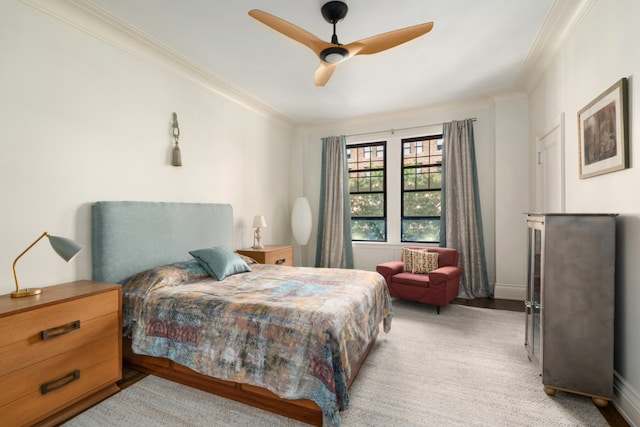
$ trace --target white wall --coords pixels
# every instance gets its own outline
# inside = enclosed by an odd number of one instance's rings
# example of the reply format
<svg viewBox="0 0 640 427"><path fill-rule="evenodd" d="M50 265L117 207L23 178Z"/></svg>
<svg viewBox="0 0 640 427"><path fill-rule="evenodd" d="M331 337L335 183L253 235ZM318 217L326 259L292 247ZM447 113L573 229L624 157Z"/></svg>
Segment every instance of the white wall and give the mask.
<svg viewBox="0 0 640 427"><path fill-rule="evenodd" d="M635 83L636 73L640 73L640 30L636 22L640 14L640 3L636 0L598 0L593 6L575 32L567 41L535 87L530 96L530 143L535 145L535 136L562 114L566 115L565 153L566 187L566 212L596 212L619 213L617 239L615 336L616 406L635 426L640 424L640 313L636 306L640 299L640 264L637 257L640 252L640 200L637 196L640 179L640 132L640 109L636 107L640 96L640 87ZM629 78L630 169L586 179L579 180L577 112L623 76ZM532 171L534 166L532 156L530 165ZM531 193L531 205L535 204ZM531 183L536 179L532 174Z"/></svg>
<svg viewBox="0 0 640 427"><path fill-rule="evenodd" d="M290 243L290 172L293 125L267 113L248 108L198 84L181 79L16 0L2 2L0 14L0 112L2 127L0 142L0 295L12 291L14 287L11 265L16 256L44 231L74 239L85 245L85 250L67 266L44 240L18 262L17 269L21 287L42 286L91 277L90 204L98 200L134 200L231 203L235 219L234 243L237 248L250 246L252 242L251 218L256 214L265 214L268 225L262 240L267 243ZM181 168L170 166L171 140L170 136L171 114L175 111L178 115L183 163Z"/></svg>
<svg viewBox="0 0 640 427"><path fill-rule="evenodd" d="M528 134L528 98L524 92L512 92L494 96L495 104L495 190L496 205L495 209L496 251L496 289L495 296L499 298L524 300L526 292L525 288L526 278L525 263L527 254L525 213L528 209L529 196L528 191L528 161L529 157Z"/></svg>

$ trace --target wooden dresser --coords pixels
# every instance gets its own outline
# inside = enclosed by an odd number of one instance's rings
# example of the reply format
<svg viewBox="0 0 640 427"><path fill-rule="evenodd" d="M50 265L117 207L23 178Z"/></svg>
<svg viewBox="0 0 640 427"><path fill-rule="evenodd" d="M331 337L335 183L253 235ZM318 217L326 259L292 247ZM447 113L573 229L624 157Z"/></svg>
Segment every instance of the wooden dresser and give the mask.
<svg viewBox="0 0 640 427"><path fill-rule="evenodd" d="M250 257L254 259L259 263L264 264L269 264L289 266L293 266L293 247L289 245L287 246L265 245L263 249L259 249L249 248L236 251L242 255Z"/></svg>
<svg viewBox="0 0 640 427"><path fill-rule="evenodd" d="M44 288L41 295L14 299L7 295L0 296L0 425L7 427L38 424L55 425L96 403L119 390L115 382L121 378L122 366L121 325L121 286L83 280Z"/></svg>

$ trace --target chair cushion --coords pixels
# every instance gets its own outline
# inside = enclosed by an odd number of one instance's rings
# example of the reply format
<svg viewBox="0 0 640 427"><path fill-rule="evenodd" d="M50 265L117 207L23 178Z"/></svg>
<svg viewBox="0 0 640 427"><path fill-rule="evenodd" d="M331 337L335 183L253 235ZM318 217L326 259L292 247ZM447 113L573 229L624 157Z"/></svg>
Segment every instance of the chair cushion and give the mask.
<svg viewBox="0 0 640 427"><path fill-rule="evenodd" d="M429 252L425 250L423 251L415 251L413 254L413 268L412 272L420 274L426 274L438 268L438 252Z"/></svg>
<svg viewBox="0 0 640 427"><path fill-rule="evenodd" d="M429 287L430 282L429 280L429 276L425 274L417 274L404 272L393 275L392 282L402 284L414 286L425 287Z"/></svg>
<svg viewBox="0 0 640 427"><path fill-rule="evenodd" d="M416 248L404 247L402 250L402 260L404 264L403 271L409 273L426 274L438 268L438 252L429 251L425 248Z"/></svg>
<svg viewBox="0 0 640 427"><path fill-rule="evenodd" d="M405 272L413 273L413 253L414 249L413 249L405 247L402 250L402 254L401 259L404 264L403 269L404 273Z"/></svg>

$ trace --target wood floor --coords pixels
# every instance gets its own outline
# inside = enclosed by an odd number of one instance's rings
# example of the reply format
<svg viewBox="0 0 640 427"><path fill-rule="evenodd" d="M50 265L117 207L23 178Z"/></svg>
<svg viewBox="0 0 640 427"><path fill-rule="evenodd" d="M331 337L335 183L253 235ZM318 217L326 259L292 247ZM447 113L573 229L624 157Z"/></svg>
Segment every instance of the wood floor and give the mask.
<svg viewBox="0 0 640 427"><path fill-rule="evenodd" d="M116 383L120 388L122 390L134 384L140 380L147 376L147 374L133 369L123 365L122 372L122 379Z"/></svg>
<svg viewBox="0 0 640 427"><path fill-rule="evenodd" d="M455 304L485 308L506 310L520 312L524 313L525 309L523 301L494 299L490 298L479 298L471 300L457 298L452 302ZM597 407L600 412L609 424L612 427L630 427L629 423L626 421L616 409L612 403L603 408ZM525 326L523 322L523 329Z"/></svg>
<svg viewBox="0 0 640 427"><path fill-rule="evenodd" d="M455 298L452 303L456 304L476 307L485 308L498 309L511 311L522 312L524 313L525 309L524 303L523 301L499 299L487 298L479 298L468 300L470 299Z"/></svg>

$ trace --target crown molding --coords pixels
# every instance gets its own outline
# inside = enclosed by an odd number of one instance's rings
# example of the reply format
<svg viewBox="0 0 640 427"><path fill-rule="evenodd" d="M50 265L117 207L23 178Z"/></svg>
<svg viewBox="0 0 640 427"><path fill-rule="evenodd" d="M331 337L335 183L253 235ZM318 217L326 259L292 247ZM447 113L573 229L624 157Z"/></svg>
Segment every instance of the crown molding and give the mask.
<svg viewBox="0 0 640 427"><path fill-rule="evenodd" d="M573 35L597 0L554 0L548 12L543 24L527 54L526 58L521 67L515 82L515 87L523 89L530 93L535 87L546 70L559 53L569 38Z"/></svg>
<svg viewBox="0 0 640 427"><path fill-rule="evenodd" d="M248 93L241 90L215 75L208 70L117 17L102 9L87 0L20 0L24 3L53 17L79 30L111 45L153 66L182 79L196 84L254 112L280 121L289 126L294 126L293 120L279 111L263 103Z"/></svg>

